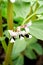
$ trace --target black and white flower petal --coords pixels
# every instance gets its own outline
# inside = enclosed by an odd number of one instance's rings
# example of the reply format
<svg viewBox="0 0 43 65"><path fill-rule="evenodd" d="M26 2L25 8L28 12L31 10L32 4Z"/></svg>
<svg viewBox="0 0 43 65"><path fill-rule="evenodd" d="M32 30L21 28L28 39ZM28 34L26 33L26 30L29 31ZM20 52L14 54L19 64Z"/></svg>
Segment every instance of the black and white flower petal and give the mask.
<svg viewBox="0 0 43 65"><path fill-rule="evenodd" d="M21 40L23 40L25 38L21 36L20 39Z"/></svg>
<svg viewBox="0 0 43 65"><path fill-rule="evenodd" d="M9 32L11 37L15 36L13 37L15 37L19 34L16 32L11 31L13 30L8 30L8 32Z"/></svg>
<svg viewBox="0 0 43 65"><path fill-rule="evenodd" d="M30 40L32 37L32 35L29 35Z"/></svg>
<svg viewBox="0 0 43 65"><path fill-rule="evenodd" d="M10 43L14 43L16 41L12 38L11 37Z"/></svg>
<svg viewBox="0 0 43 65"><path fill-rule="evenodd" d="M28 34L30 32L29 28L25 27L26 34Z"/></svg>

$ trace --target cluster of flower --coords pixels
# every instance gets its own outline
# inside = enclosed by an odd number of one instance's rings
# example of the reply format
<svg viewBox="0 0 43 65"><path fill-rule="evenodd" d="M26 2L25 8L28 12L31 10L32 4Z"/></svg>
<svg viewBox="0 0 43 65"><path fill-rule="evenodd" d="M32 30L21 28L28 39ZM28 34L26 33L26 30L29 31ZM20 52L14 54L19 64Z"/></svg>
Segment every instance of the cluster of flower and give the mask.
<svg viewBox="0 0 43 65"><path fill-rule="evenodd" d="M15 42L16 37L19 36L20 40L24 39L24 35L26 38L32 38L32 35L28 33L30 32L29 27L29 26L33 25L32 24L31 20L28 24L22 26L18 26L17 29L17 31L16 32L12 30L8 30L8 31L10 34L11 38L10 42ZM24 28L24 30L20 30L23 28Z"/></svg>

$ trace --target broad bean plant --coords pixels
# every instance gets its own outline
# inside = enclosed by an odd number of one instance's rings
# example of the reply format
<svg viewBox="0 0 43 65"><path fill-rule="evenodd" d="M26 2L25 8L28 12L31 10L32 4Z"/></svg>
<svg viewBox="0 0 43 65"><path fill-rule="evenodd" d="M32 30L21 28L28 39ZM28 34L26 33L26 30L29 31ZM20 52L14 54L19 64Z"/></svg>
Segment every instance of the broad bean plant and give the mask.
<svg viewBox="0 0 43 65"><path fill-rule="evenodd" d="M0 40L3 48L5 53L5 58L3 62L3 65L24 65L24 56L28 57L29 59L33 59L32 60L37 58L37 55L35 54L42 55L43 48L42 47L38 42L38 40L42 40L43 42L43 0L0 0ZM7 23L6 24L4 20L4 25L3 22L2 17L4 17L5 18ZM7 37L9 41L7 42L5 41L6 37ZM6 28L3 32L3 28L6 27Z"/></svg>

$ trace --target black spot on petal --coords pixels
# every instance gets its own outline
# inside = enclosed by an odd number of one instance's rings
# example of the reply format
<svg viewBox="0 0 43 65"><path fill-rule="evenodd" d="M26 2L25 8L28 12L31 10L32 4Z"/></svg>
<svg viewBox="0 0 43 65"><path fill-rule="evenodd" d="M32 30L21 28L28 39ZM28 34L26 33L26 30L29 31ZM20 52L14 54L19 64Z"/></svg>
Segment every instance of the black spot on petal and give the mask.
<svg viewBox="0 0 43 65"><path fill-rule="evenodd" d="M24 35L20 34L19 37L20 39L20 37L24 37Z"/></svg>
<svg viewBox="0 0 43 65"><path fill-rule="evenodd" d="M29 38L29 34L25 34L25 37L28 38Z"/></svg>

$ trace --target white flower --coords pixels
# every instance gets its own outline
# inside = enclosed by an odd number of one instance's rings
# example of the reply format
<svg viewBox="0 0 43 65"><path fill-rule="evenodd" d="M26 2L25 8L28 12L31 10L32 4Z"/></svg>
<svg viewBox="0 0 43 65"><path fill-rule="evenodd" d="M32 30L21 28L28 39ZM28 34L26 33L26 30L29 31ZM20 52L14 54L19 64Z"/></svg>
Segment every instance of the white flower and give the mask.
<svg viewBox="0 0 43 65"><path fill-rule="evenodd" d="M17 31L20 31L20 27L21 26L17 27Z"/></svg>
<svg viewBox="0 0 43 65"><path fill-rule="evenodd" d="M20 39L21 40L23 40L25 38L21 36Z"/></svg>
<svg viewBox="0 0 43 65"><path fill-rule="evenodd" d="M27 25L27 27L31 26L32 25L32 21L30 21Z"/></svg>
<svg viewBox="0 0 43 65"><path fill-rule="evenodd" d="M20 31L19 34L25 35L27 33L24 31Z"/></svg>
<svg viewBox="0 0 43 65"><path fill-rule="evenodd" d="M32 38L32 35L29 35L29 38Z"/></svg>
<svg viewBox="0 0 43 65"><path fill-rule="evenodd" d="M14 0L10 0L10 2L14 3L16 1Z"/></svg>
<svg viewBox="0 0 43 65"><path fill-rule="evenodd" d="M13 30L8 30L8 31L10 34L10 36L15 36L16 37L18 33L16 32L11 31Z"/></svg>
<svg viewBox="0 0 43 65"><path fill-rule="evenodd" d="M27 33L31 32L30 31L29 28L25 27L26 34Z"/></svg>
<svg viewBox="0 0 43 65"><path fill-rule="evenodd" d="M14 43L15 42L13 38L10 40L10 43Z"/></svg>

